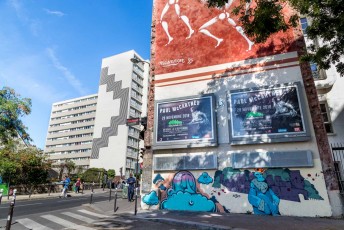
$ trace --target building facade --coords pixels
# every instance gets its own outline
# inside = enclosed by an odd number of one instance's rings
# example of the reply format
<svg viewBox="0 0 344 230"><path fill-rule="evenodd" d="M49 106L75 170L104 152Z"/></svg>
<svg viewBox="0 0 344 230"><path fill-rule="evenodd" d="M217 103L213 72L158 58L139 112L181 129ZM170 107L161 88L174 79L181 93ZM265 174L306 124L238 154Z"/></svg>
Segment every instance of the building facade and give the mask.
<svg viewBox="0 0 344 230"><path fill-rule="evenodd" d="M335 177L334 166L310 65L298 61L305 47L301 28L288 30L271 36L264 44L254 44L241 28L237 17L231 14L232 8L239 1L230 1L225 7L209 9L206 4L199 0L181 1L155 0L154 4L151 57L155 88L149 92L149 99L154 97L155 103L148 105L148 130L153 140L145 140L146 152L143 169L143 190L142 207L149 209L159 208L173 210L243 213L251 213L264 215L317 216L339 215L341 207L338 183Z"/></svg>
<svg viewBox="0 0 344 230"><path fill-rule="evenodd" d="M96 94L86 96L59 102L54 103L52 107L47 136L44 152L49 155L49 159L53 160L54 164L58 165L68 160L70 160L74 162L76 166L85 169L89 168L90 162L93 134L95 119L98 94Z"/></svg>
<svg viewBox="0 0 344 230"><path fill-rule="evenodd" d="M129 51L103 59L99 85L97 111L96 116L93 139L92 153L90 165L92 167L110 169L114 169L117 175L128 177L130 173L136 173L136 165L140 144L139 134L141 130L141 125L128 127L126 124L127 118L138 118L146 115L147 94L148 64L141 62L134 64L130 59L134 58L140 61L144 60L134 51Z"/></svg>
<svg viewBox="0 0 344 230"><path fill-rule="evenodd" d="M334 64L332 64L328 70L319 70L316 65L312 63L311 67L319 100L321 113L323 118L325 128L331 148L337 176L340 185L341 193L344 194L344 144L344 96L342 92L344 85L344 78L337 72ZM324 45L321 39L312 40L308 38L306 28L308 27L309 21L306 17L301 17L301 24L305 40L307 46L314 45L317 47ZM344 61L342 57L340 60Z"/></svg>

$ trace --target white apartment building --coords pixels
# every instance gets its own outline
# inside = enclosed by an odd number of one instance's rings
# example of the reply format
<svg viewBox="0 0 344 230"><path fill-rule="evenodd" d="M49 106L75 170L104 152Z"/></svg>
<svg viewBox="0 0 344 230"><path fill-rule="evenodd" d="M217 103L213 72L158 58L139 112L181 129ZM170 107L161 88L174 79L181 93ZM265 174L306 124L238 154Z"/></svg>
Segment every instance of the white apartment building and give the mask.
<svg viewBox="0 0 344 230"><path fill-rule="evenodd" d="M344 194L344 123L344 96L343 92L344 84L344 79L337 71L334 64L327 70L319 70L315 64L311 65L316 87L322 115L329 142L331 146L333 159L334 161L336 174L339 182L339 186L342 194ZM308 45L315 44L316 46L323 45L322 39L310 40L307 35L306 29L309 23L312 23L305 17L301 17L301 24L306 44ZM343 56L340 61L344 61Z"/></svg>
<svg viewBox="0 0 344 230"><path fill-rule="evenodd" d="M99 85L97 109L95 119L91 159L90 162L90 167L110 169L114 169L117 175L123 175L128 177L129 173L136 172L135 167L140 146L144 144L139 139L140 126L127 127L126 122L127 118L133 118L146 116L147 94L149 65L144 63L143 60L134 50L102 59L100 82ZM130 62L132 58L138 59L140 62L136 64Z"/></svg>
<svg viewBox="0 0 344 230"><path fill-rule="evenodd" d="M67 160L73 161L77 167L81 166L85 169L89 168L90 161L92 142L95 119L97 100L97 94L95 94L86 96L59 102L54 103L52 106L48 131L44 152L49 155L49 158L54 161L54 165L58 165Z"/></svg>

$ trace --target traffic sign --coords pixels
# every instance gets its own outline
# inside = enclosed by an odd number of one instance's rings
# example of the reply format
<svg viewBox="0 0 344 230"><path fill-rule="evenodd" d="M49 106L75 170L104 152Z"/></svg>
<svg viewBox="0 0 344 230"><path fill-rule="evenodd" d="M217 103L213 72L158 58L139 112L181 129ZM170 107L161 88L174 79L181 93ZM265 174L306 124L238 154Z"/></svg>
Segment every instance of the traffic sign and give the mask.
<svg viewBox="0 0 344 230"><path fill-rule="evenodd" d="M127 126L133 126L141 124L140 123L140 118L128 118L127 121Z"/></svg>

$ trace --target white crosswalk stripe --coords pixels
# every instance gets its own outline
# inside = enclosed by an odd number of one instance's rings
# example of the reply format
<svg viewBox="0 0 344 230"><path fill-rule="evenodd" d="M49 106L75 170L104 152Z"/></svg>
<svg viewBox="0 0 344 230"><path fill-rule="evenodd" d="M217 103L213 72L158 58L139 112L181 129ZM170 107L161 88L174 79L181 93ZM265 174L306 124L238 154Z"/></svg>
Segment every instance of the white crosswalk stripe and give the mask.
<svg viewBox="0 0 344 230"><path fill-rule="evenodd" d="M83 221L87 223L91 223L96 221L96 220L80 215L70 212L64 212L61 214L66 215L73 218Z"/></svg>
<svg viewBox="0 0 344 230"><path fill-rule="evenodd" d="M95 224L101 218L108 218L109 216L104 215L89 211L88 210L80 209L78 213L72 212L60 212L60 217L62 213L62 218L55 215L47 214L49 215L43 215L39 217L46 219L43 221L39 221L40 223L36 222L36 217L35 221L28 218L18 219L15 221L26 228L34 230L47 230L62 229L91 230L94 228L87 227L79 224L81 223L87 224L91 224L91 223ZM68 216L68 220L64 219L64 216ZM47 227L41 223L47 224L50 227ZM57 225L61 225L61 228L55 226ZM78 223L73 223L73 219ZM45 220L47 220L53 223L50 223ZM86 215L81 214L87 214ZM57 214L59 213L54 213Z"/></svg>
<svg viewBox="0 0 344 230"><path fill-rule="evenodd" d="M30 219L26 218L22 219L19 219L15 221L17 222L29 229L40 230L54 230L50 228L40 224Z"/></svg>
<svg viewBox="0 0 344 230"><path fill-rule="evenodd" d="M61 218L57 217L53 215L43 215L41 217L58 224L67 228L69 228L79 230L93 230L93 228L90 228L85 226L79 225L74 223Z"/></svg>
<svg viewBox="0 0 344 230"><path fill-rule="evenodd" d="M108 218L109 216L104 215L92 212L85 210L81 209L83 210L78 210L78 212L81 212L86 214L89 215L101 218Z"/></svg>

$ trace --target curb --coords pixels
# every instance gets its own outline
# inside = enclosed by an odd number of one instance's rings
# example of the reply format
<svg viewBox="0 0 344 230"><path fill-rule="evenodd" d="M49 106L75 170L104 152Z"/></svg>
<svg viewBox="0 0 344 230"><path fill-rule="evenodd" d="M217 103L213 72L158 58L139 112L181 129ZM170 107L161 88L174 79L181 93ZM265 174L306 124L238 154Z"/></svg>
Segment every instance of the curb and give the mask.
<svg viewBox="0 0 344 230"><path fill-rule="evenodd" d="M164 223L181 226L186 226L184 227L188 228L192 227L197 229L212 230L239 230L238 228L234 228L225 226L212 224L208 224L190 221L183 221L170 218L140 218L142 219L150 221Z"/></svg>

